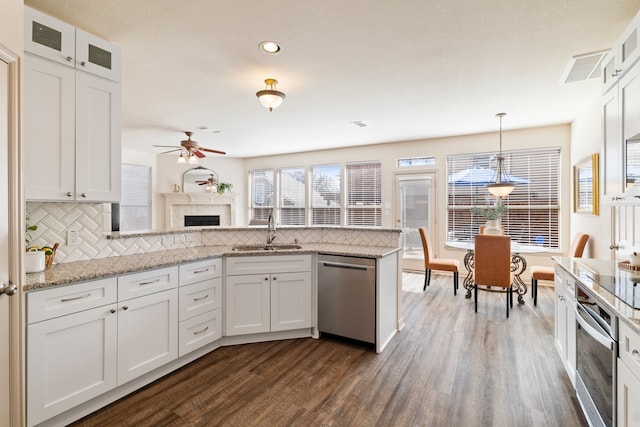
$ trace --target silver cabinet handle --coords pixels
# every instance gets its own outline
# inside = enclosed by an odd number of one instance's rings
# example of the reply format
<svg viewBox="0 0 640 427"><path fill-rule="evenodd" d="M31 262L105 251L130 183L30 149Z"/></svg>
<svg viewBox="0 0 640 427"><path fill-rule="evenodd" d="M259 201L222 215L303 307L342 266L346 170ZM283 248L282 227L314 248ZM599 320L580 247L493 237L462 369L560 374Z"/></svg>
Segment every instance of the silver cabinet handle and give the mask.
<svg viewBox="0 0 640 427"><path fill-rule="evenodd" d="M92 295L90 294L84 294L86 295L78 296L79 297L64 298L60 299L60 302L66 302L73 301L90 297Z"/></svg>
<svg viewBox="0 0 640 427"><path fill-rule="evenodd" d="M198 331L194 331L193 334L196 335L206 332L209 328L208 326L203 329Z"/></svg>
<svg viewBox="0 0 640 427"><path fill-rule="evenodd" d="M620 246L616 243L617 244L613 244L609 246L609 249L616 250L620 249Z"/></svg>
<svg viewBox="0 0 640 427"><path fill-rule="evenodd" d="M209 268L204 268L206 269L198 270L193 271L193 274L199 274L204 273L209 271Z"/></svg>
<svg viewBox="0 0 640 427"><path fill-rule="evenodd" d="M8 288L4 282L0 282L0 295L2 294L6 294L7 296L11 296L15 294L17 291L17 286L11 284L11 282L10 281L10 286Z"/></svg>
<svg viewBox="0 0 640 427"><path fill-rule="evenodd" d="M636 361L640 363L640 353L639 351L634 349L631 354L632 354L632 356Z"/></svg>
<svg viewBox="0 0 640 427"><path fill-rule="evenodd" d="M141 286L147 285L160 282L160 279L158 278L156 279L151 281L145 282L141 282L140 281L139 286Z"/></svg>
<svg viewBox="0 0 640 427"><path fill-rule="evenodd" d="M198 301L203 300L207 298L208 298L209 295L208 294L202 297L197 298L193 298L194 303L196 301Z"/></svg>

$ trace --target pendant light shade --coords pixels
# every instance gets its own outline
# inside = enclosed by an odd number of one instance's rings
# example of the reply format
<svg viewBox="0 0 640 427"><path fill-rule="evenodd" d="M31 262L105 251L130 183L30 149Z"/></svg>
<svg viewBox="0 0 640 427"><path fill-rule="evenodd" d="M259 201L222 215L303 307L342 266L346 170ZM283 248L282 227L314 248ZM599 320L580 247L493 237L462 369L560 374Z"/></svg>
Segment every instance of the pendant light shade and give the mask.
<svg viewBox="0 0 640 427"><path fill-rule="evenodd" d="M266 88L257 92L256 95L258 98L260 103L270 111L280 106L286 96L283 92L276 90L277 80L273 79L265 79Z"/></svg>
<svg viewBox="0 0 640 427"><path fill-rule="evenodd" d="M504 160L502 153L502 119L507 113L499 113L495 115L500 118L500 128L499 132L500 150L497 159L497 165L495 177L495 181L487 186L488 191L496 197L504 197L510 194L515 187L515 184L509 180L509 177L503 166Z"/></svg>

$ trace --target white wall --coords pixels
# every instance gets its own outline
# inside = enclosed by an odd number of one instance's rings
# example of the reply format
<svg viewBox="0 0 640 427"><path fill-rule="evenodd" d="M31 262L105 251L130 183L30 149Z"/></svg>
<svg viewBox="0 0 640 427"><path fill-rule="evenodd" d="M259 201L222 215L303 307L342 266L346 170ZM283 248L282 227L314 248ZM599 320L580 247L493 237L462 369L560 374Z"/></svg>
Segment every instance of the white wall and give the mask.
<svg viewBox="0 0 640 427"><path fill-rule="evenodd" d="M602 122L602 111L601 96L599 90L594 92L593 100L586 105L584 110L572 124L571 129L571 161L572 165L585 159L596 153L600 154L600 182L603 182L603 162L602 143L603 139ZM587 232L590 237L585 257L609 259L611 252L608 247L611 240L611 212L603 197L602 186L600 186L600 215L596 216L586 213L571 213L571 237L580 232ZM573 198L573 188L571 194Z"/></svg>
<svg viewBox="0 0 640 427"><path fill-rule="evenodd" d="M5 47L10 49L19 56L22 56L23 48L23 0L2 0L0 3L0 43Z"/></svg>

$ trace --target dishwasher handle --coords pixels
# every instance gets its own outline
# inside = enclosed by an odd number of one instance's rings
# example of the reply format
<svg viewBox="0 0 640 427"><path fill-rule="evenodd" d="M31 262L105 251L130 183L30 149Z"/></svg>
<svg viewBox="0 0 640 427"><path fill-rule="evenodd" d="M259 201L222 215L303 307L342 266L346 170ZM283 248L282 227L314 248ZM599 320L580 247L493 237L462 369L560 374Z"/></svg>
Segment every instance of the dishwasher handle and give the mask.
<svg viewBox="0 0 640 427"><path fill-rule="evenodd" d="M348 269L352 269L366 271L373 267L368 266L352 264L341 263L333 262L321 261L322 266L327 267L341 268Z"/></svg>

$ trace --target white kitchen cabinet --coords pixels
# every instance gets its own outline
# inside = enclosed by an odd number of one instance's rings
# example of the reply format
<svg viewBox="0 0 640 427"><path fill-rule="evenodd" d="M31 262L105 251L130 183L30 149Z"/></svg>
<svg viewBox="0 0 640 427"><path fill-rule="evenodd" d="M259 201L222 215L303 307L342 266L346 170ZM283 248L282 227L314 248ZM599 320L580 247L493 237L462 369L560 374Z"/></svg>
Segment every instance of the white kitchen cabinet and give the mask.
<svg viewBox="0 0 640 427"><path fill-rule="evenodd" d="M47 15L29 7L24 7L24 50L28 52L75 69L81 70L115 81L119 82L121 78L121 48L116 45Z"/></svg>
<svg viewBox="0 0 640 427"><path fill-rule="evenodd" d="M177 358L178 354L178 300L177 289L168 290L125 301L118 304L118 367L117 384L121 385L139 376L163 365Z"/></svg>
<svg viewBox="0 0 640 427"><path fill-rule="evenodd" d="M225 334L229 336L310 328L312 324L311 307L311 288L312 284L311 271L311 255L272 255L267 256L227 258L227 274L225 284Z"/></svg>
<svg viewBox="0 0 640 427"><path fill-rule="evenodd" d="M617 366L617 425L621 427L640 427L640 335L636 334L624 321L619 321L619 356Z"/></svg>
<svg viewBox="0 0 640 427"><path fill-rule="evenodd" d="M222 337L222 279L221 274L222 260L218 259L201 261L185 264L179 266L179 340L178 353L181 357Z"/></svg>
<svg viewBox="0 0 640 427"><path fill-rule="evenodd" d="M24 110L25 191L27 200L62 201L120 201L121 135L121 97L119 84L65 67L37 57L24 55Z"/></svg>
<svg viewBox="0 0 640 427"><path fill-rule="evenodd" d="M623 141L621 133L621 120L617 85L604 95L602 99L603 145L603 194L606 196L615 197L624 192L623 184L624 180L623 153Z"/></svg>
<svg viewBox="0 0 640 427"><path fill-rule="evenodd" d="M555 341L558 352L567 373L573 385L575 386L576 356L576 323L574 307L575 303L575 281L560 267L556 264L554 275L555 309Z"/></svg>
<svg viewBox="0 0 640 427"><path fill-rule="evenodd" d="M116 278L110 278L30 293L27 296L27 402L27 424L32 426L89 400L115 387L117 372L117 331Z"/></svg>

